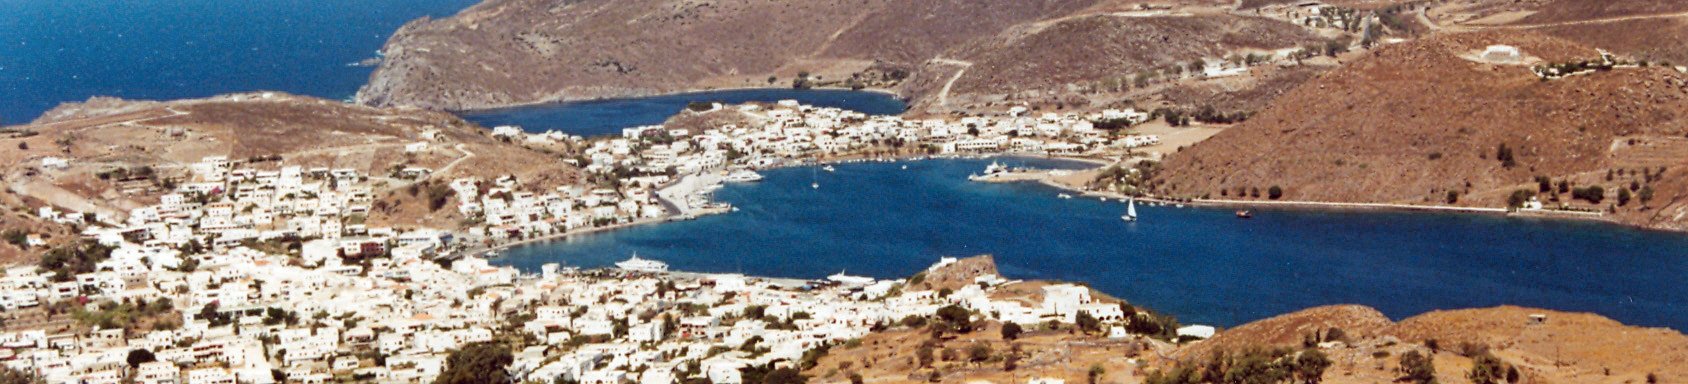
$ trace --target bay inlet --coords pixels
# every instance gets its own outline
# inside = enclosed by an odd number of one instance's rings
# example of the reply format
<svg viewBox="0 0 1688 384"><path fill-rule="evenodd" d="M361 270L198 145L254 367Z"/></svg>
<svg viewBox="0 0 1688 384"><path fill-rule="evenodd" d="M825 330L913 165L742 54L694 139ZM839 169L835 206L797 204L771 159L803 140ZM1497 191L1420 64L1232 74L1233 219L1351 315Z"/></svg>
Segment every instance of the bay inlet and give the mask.
<svg viewBox="0 0 1688 384"><path fill-rule="evenodd" d="M1430 212L1258 209L1253 220L1237 220L1229 209L1140 206L1141 222L1122 223L1123 203L1089 198L1057 199L1060 190L1037 183L968 183L967 175L981 171L992 159L949 159L836 165L837 172L818 172L810 166L767 170L761 183L727 185L715 198L739 208L739 212L562 238L510 248L493 262L533 271L551 261L578 267L606 267L634 253L669 263L675 270L814 279L838 272L882 278L908 277L943 256L995 255L1004 274L1014 278L1081 282L1130 301L1180 316L1184 322L1229 326L1320 305L1353 303L1372 306L1397 319L1437 309L1516 305L1595 312L1630 324L1688 329L1688 291L1677 289L1688 277L1688 236L1589 222ZM878 114L898 114L904 105L887 95L863 91L743 90L565 103L463 113L465 118L487 126L518 125L531 132L558 131L589 136L618 134L623 127L658 124L693 101L735 103L787 99ZM1052 169L1083 169L1092 164L1037 158L1006 158L1012 166Z"/></svg>

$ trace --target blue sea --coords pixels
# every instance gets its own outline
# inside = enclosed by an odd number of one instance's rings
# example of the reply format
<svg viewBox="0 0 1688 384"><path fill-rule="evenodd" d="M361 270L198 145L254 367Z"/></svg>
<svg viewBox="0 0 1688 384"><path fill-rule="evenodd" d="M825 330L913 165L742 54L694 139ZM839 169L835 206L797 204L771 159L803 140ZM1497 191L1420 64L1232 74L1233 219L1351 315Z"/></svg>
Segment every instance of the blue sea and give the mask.
<svg viewBox="0 0 1688 384"><path fill-rule="evenodd" d="M463 112L458 114L463 118L486 127L509 125L522 127L527 132L540 133L554 130L585 136L620 135L622 128L659 124L681 111L691 102L720 102L731 104L750 102L772 102L790 99L808 105L843 108L874 115L890 115L903 113L907 105L891 94L843 90L806 90L767 88L687 93L637 98L622 98L558 103L510 108Z"/></svg>
<svg viewBox="0 0 1688 384"><path fill-rule="evenodd" d="M85 100L93 96L114 96L132 99L181 99L247 91L272 90L335 99L348 99L368 80L372 67L352 67L347 64L374 57L390 35L404 23L423 16L444 17L480 2L476 0L268 0L246 1L212 0L0 0L0 124L26 123L61 102Z"/></svg>
<svg viewBox="0 0 1688 384"><path fill-rule="evenodd" d="M1134 303L1179 316L1183 322L1230 326L1320 305L1353 303L1372 306L1397 319L1433 310L1510 304L1570 311L1591 311L1631 324L1688 330L1688 236L1588 222L1516 218L1471 214L1297 210L1256 210L1253 219L1237 219L1231 210L1138 206L1141 222L1120 221L1124 203L1090 198L1057 199L1058 190L1035 183L996 184L969 182L965 176L979 172L992 160L932 160L907 162L844 164L831 174L811 167L770 170L762 183L729 185L715 196L740 208L739 212L561 239L507 250L493 262L533 270L548 261L583 267L603 267L634 254L671 263L672 269L816 279L841 271L881 278L905 278L946 256L993 254L1005 276L1081 282ZM1072 168L1086 165L1043 159L1009 159L1014 166Z"/></svg>

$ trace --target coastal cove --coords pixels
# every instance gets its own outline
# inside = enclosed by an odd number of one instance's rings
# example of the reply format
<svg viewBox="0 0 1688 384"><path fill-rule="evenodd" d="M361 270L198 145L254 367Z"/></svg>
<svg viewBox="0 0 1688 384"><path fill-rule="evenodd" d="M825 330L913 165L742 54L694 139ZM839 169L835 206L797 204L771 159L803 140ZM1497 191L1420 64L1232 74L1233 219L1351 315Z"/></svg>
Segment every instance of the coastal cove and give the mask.
<svg viewBox="0 0 1688 384"><path fill-rule="evenodd" d="M693 102L722 102L730 105L751 102L775 102L781 100L795 100L804 105L839 108L861 112L871 115L893 115L902 113L908 106L891 93L834 89L751 88L741 89L670 94L658 96L577 101L521 106L507 108L456 112L460 117L489 128L506 125L518 126L531 133L541 133L553 130L583 136L620 135L623 128L662 123Z"/></svg>
<svg viewBox="0 0 1688 384"><path fill-rule="evenodd" d="M361 0L335 0L300 2L235 2L208 0L165 1L147 0L116 2L81 0L7 2L0 16L0 76L0 120L9 125L28 121L62 102L82 101L95 96L158 100L196 98L228 93L267 90L334 99L348 99L369 79L378 51L398 27L420 17L444 18L480 2L476 0L365 1Z"/></svg>
<svg viewBox="0 0 1688 384"><path fill-rule="evenodd" d="M1319 305L1349 303L1372 306L1397 319L1433 310L1508 304L1597 313L1631 324L1688 329L1688 294L1674 288L1688 273L1682 249L1688 249L1688 239L1673 233L1638 230L1601 223L1449 213L1258 209L1253 220L1238 220L1227 209L1139 206L1143 221L1128 224L1118 219L1124 203L1090 198L1059 199L1059 190L1037 183L976 183L965 180L992 160L959 159L837 165L834 173L806 167L767 170L765 182L727 185L715 198L741 208L738 212L558 239L506 249L493 263L533 270L550 261L581 267L604 267L633 254L670 263L676 270L816 279L840 271L882 278L908 277L942 256L993 254L1006 276L1081 282L1130 301L1180 316L1184 322L1229 326ZM1007 158L1013 166L1077 169L1092 165L1055 160Z"/></svg>

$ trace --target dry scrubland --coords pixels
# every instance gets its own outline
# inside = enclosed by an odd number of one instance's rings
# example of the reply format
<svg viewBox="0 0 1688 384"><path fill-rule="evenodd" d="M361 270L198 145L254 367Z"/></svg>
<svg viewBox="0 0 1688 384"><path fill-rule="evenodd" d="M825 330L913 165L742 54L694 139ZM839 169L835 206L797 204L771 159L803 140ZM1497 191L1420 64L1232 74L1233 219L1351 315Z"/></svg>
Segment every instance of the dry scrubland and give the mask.
<svg viewBox="0 0 1688 384"><path fill-rule="evenodd" d="M1335 305L1308 309L1225 329L1206 341L1180 343L1144 336L1109 338L1098 332L1086 332L1071 323L1053 327L1040 324L1021 324L1023 331L1011 339L1001 331L1007 325L996 321L974 321L970 332L933 333L933 329L952 327L940 317L891 324L887 329L836 347L805 373L824 383L849 382L853 374L870 383L905 382L1021 382L1040 377L1086 383L1097 366L1101 368L1097 383L1143 383L1155 374L1193 368L1199 377L1211 361L1249 351L1285 349L1304 354L1315 348L1331 362L1320 377L1327 383L1407 382L1401 357L1412 353L1428 357L1438 383L1472 383L1469 374L1479 359L1492 359L1503 373L1515 370L1518 383L1641 383L1650 375L1662 383L1688 376L1688 337L1674 330L1627 326L1594 314L1560 312L1509 306L1424 313L1396 322L1374 309L1356 305ZM924 282L907 287L912 291L949 288L949 283L931 282L934 277L953 282L995 272L989 256L973 258L922 276ZM1030 281L1001 288L992 298L1039 303L1044 282ZM1098 295L1098 302L1121 303L1118 299Z"/></svg>
<svg viewBox="0 0 1688 384"><path fill-rule="evenodd" d="M1465 206L1504 206L1514 190L1538 191L1537 176L1579 188L1597 185L1607 189L1600 205L1559 192L1559 201L1585 209L1616 209L1619 221L1663 228L1682 228L1684 208L1675 197L1685 193L1682 166L1688 159L1680 141L1688 131L1688 77L1674 70L1658 67L1623 68L1545 81L1532 74L1529 66L1492 64L1469 60L1469 54L1492 44L1509 44L1550 63L1595 58L1599 54L1592 48L1533 32L1495 31L1437 36L1418 41L1382 47L1293 90L1253 118L1169 158L1156 182L1160 192L1176 196L1234 198L1236 188L1283 187L1289 200L1429 204L1446 204L1450 190L1461 196L1454 204ZM1613 207L1618 187L1629 187L1651 187L1654 198ZM1512 164L1501 160L1501 145L1507 145Z"/></svg>

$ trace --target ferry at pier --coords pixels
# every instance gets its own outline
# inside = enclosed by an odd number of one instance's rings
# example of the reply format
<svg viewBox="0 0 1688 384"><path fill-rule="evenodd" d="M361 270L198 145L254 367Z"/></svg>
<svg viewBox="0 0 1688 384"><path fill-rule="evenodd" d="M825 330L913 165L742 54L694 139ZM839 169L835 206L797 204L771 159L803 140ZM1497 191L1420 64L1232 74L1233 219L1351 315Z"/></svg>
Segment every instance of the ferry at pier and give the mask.
<svg viewBox="0 0 1688 384"><path fill-rule="evenodd" d="M635 253L630 259L615 263L616 267L623 270L649 272L664 272L668 270L669 265L661 261L639 258Z"/></svg>
<svg viewBox="0 0 1688 384"><path fill-rule="evenodd" d="M728 174L723 180L726 182L733 182L737 183L742 182L754 182L763 180L764 176L751 170L743 169Z"/></svg>

